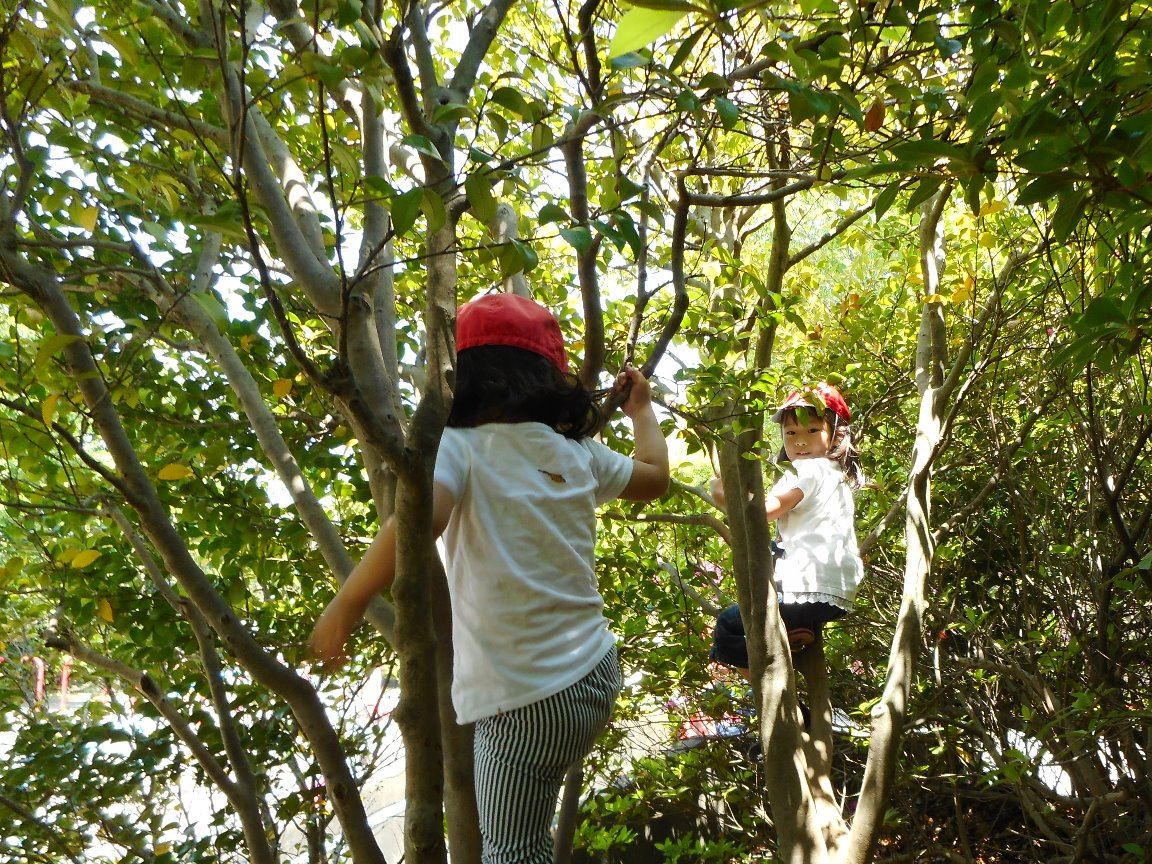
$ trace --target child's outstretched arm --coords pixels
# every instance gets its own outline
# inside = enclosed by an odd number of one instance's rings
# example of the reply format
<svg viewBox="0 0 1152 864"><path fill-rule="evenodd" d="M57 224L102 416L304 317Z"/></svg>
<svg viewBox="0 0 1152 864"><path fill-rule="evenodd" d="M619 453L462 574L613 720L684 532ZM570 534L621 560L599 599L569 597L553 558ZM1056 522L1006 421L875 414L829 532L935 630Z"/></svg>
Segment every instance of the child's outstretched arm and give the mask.
<svg viewBox="0 0 1152 864"><path fill-rule="evenodd" d="M765 514L768 521L774 521L792 510L803 500L804 494L801 488L792 488L778 495L768 495L765 500ZM726 509L726 499L720 477L713 477L710 486L710 491L715 502L720 509Z"/></svg>
<svg viewBox="0 0 1152 864"><path fill-rule="evenodd" d="M634 434L634 464L631 478L619 497L630 500L647 501L660 497L667 491L670 481L670 476L667 444L651 404L651 391L649 383L640 371L631 366L626 366L617 377L614 387L620 389L628 388L628 396L621 408L632 422Z"/></svg>
<svg viewBox="0 0 1152 864"><path fill-rule="evenodd" d="M389 517L376 536L361 560L353 569L343 585L317 620L310 639L311 654L317 659L323 661L341 661L345 659L344 646L373 598L390 587L395 577L396 565L396 535L394 518ZM438 483L433 486L433 522L434 536L439 537L446 527L455 502L450 492Z"/></svg>

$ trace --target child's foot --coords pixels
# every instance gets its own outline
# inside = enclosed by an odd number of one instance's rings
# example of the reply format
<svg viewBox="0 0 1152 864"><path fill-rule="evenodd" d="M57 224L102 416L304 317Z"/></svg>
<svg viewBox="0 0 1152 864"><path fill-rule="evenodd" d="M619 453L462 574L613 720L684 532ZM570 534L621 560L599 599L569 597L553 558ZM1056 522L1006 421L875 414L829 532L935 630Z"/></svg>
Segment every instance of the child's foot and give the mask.
<svg viewBox="0 0 1152 864"><path fill-rule="evenodd" d="M787 634L791 652L796 653L811 645L815 640L815 634L812 630L802 627L789 630Z"/></svg>

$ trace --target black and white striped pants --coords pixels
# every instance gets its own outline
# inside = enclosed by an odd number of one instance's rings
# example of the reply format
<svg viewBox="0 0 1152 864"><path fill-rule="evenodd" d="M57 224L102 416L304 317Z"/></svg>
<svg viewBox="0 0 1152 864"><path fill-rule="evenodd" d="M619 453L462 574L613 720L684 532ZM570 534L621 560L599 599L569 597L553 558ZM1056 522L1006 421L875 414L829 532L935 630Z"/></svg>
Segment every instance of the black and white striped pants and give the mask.
<svg viewBox="0 0 1152 864"><path fill-rule="evenodd" d="M551 825L563 779L569 767L587 754L610 717L622 683L617 654L614 646L586 677L558 693L527 706L480 720L475 724L475 785L483 845L482 864L552 864Z"/></svg>

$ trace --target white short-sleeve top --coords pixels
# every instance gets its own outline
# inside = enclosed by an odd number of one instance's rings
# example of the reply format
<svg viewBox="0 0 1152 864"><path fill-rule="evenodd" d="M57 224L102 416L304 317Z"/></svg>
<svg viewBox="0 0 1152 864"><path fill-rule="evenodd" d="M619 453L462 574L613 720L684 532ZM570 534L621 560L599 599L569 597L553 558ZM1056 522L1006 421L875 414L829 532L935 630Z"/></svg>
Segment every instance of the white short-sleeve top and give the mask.
<svg viewBox="0 0 1152 864"><path fill-rule="evenodd" d="M796 507L778 520L780 540L785 555L775 562L775 579L781 588L781 602L805 602L824 601L850 611L864 574L854 529L854 504L852 491L837 463L827 458L799 459L787 466L784 474L773 486L769 494L778 495L795 488L803 490L803 499Z"/></svg>
<svg viewBox="0 0 1152 864"><path fill-rule="evenodd" d="M597 589L594 560L597 505L618 497L631 477L633 461L592 439L570 440L542 423L487 423L475 428L446 428L438 453L434 479L452 493L456 501L444 538L453 623L454 655L453 702L459 723L466 723L526 705L561 691L591 672L614 642L603 614L603 601Z"/></svg>

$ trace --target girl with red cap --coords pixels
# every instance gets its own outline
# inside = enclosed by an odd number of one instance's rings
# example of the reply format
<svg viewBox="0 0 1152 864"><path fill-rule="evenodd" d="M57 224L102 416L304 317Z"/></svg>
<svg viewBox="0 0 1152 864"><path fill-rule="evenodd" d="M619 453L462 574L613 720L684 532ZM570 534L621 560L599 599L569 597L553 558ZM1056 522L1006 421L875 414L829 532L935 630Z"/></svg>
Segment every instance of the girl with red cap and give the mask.
<svg viewBox="0 0 1152 864"><path fill-rule="evenodd" d="M466 303L458 312L456 387L434 472L433 525L437 537L443 532L452 610L454 646L453 701L459 724L475 723L475 779L485 864L551 864L553 852L550 830L561 785L568 768L584 758L611 715L622 681L612 635L605 619L594 567L596 507L615 498L644 501L663 495L669 483L667 447L651 404L649 384L639 371L627 366L613 388L628 393L622 407L634 426L634 457L618 454L593 438L601 419L592 396L569 371L560 326L545 307L515 294L494 294ZM315 626L311 649L320 659L341 659L345 642L373 596L391 586L395 570L395 531L390 518Z"/></svg>
<svg viewBox="0 0 1152 864"><path fill-rule="evenodd" d="M865 483L850 427L851 413L841 393L830 384L822 383L791 393L770 418L781 426L783 445L778 461L790 464L766 495L766 517L777 522L781 550L775 564L780 610L793 652L810 645L825 622L848 615L864 573L854 530L853 492ZM747 678L749 665L744 627L738 606L732 605L717 617L710 658L740 670ZM726 506L719 477L712 481L712 493L719 506Z"/></svg>

